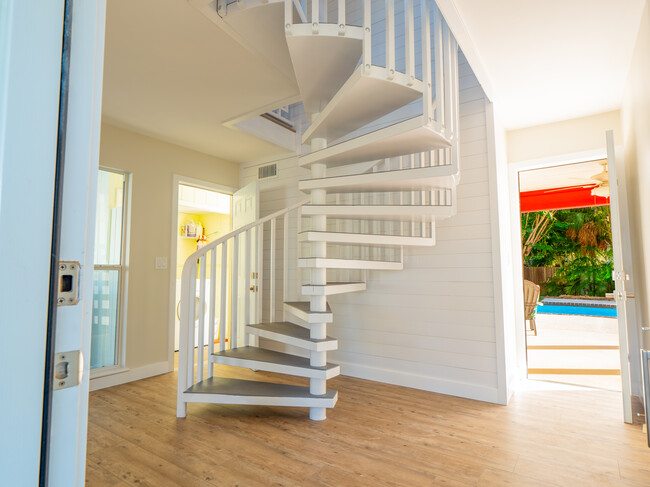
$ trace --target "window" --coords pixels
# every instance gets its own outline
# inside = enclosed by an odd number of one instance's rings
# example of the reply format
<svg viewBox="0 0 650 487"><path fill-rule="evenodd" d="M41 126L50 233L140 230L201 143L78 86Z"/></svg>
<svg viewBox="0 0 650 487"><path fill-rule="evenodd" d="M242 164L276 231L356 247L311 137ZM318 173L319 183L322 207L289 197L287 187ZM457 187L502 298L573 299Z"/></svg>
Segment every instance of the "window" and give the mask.
<svg viewBox="0 0 650 487"><path fill-rule="evenodd" d="M126 253L126 218L128 179L126 173L100 168L98 175L93 287L92 324L90 366L94 370L120 365L122 333L125 301L122 297L125 283Z"/></svg>

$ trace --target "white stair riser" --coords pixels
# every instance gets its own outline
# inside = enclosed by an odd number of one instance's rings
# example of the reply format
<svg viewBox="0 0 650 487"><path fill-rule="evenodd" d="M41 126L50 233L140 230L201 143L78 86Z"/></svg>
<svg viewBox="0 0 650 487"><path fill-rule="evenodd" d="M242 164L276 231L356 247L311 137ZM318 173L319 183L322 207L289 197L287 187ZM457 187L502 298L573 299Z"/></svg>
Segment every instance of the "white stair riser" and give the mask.
<svg viewBox="0 0 650 487"><path fill-rule="evenodd" d="M304 296L327 296L331 295L362 291L366 290L366 284L362 282L360 283L350 283L330 285L303 285L301 289Z"/></svg>
<svg viewBox="0 0 650 487"><path fill-rule="evenodd" d="M323 352L337 350L338 346L338 340L330 340L319 342L314 342L272 332L248 327L247 332L253 335L289 345L300 347L312 351Z"/></svg>
<svg viewBox="0 0 650 487"><path fill-rule="evenodd" d="M331 312L312 312L308 311L309 307L309 303L304 303L306 308L294 306L290 303L284 303L284 310L309 324L330 323L333 321L333 314Z"/></svg>
<svg viewBox="0 0 650 487"><path fill-rule="evenodd" d="M299 367L239 358L218 356L211 355L210 360L215 363L252 369L303 377L321 379L330 379L340 374L340 367L334 367L327 370L322 370Z"/></svg>
<svg viewBox="0 0 650 487"><path fill-rule="evenodd" d="M303 268L319 268L340 269L363 270L403 270L403 263L399 262L371 261L358 260L338 259L304 258L298 260L298 267Z"/></svg>
<svg viewBox="0 0 650 487"><path fill-rule="evenodd" d="M435 237L419 237L379 235L327 232L308 232L300 233L299 237L300 241L311 242L317 242L317 241L336 244L345 244L375 246L435 246Z"/></svg>
<svg viewBox="0 0 650 487"><path fill-rule="evenodd" d="M303 216L314 216L323 215L336 218L379 220L406 221L410 223L414 218L417 223L425 222L428 223L435 220L448 218L454 214L456 210L453 206L410 206L368 205L364 206L360 205L305 205L303 208Z"/></svg>
<svg viewBox="0 0 650 487"><path fill-rule="evenodd" d="M296 407L318 407L333 408L338 399L338 393L333 399L329 398L320 398L317 396L306 398L278 397L262 396L243 396L220 394L183 393L183 400L188 402L218 404L241 405L275 406Z"/></svg>
<svg viewBox="0 0 650 487"><path fill-rule="evenodd" d="M299 189L306 192L315 189L324 189L329 192L336 193L419 191L427 191L435 189L453 189L456 185L456 175L457 169L451 165L437 166L409 169L395 170L328 178L299 181Z"/></svg>

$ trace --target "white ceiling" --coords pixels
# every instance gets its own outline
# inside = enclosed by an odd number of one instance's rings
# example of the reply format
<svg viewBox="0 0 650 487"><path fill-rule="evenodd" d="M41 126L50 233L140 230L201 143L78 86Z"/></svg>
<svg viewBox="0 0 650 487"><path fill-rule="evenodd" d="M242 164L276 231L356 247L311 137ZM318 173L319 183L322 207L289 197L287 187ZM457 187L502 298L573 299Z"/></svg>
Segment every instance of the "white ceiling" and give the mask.
<svg viewBox="0 0 650 487"><path fill-rule="evenodd" d="M515 129L595 114L619 109L645 0L440 0L442 12L458 19L449 18L453 31L465 30L456 34L471 64L480 64L475 70L498 109L499 116L506 129ZM467 46L473 44L473 51Z"/></svg>
<svg viewBox="0 0 650 487"><path fill-rule="evenodd" d="M103 117L105 121L206 153L236 161L247 161L280 154L282 149L236 130L224 127L222 123L255 109L296 96L298 90L290 81L241 46L185 0L108 0L104 78ZM517 0L438 0L443 13L455 12L450 23L487 93L498 104L499 116L508 130L619 109L644 0L548 0L544 2Z"/></svg>
<svg viewBox="0 0 650 487"><path fill-rule="evenodd" d="M107 122L209 154L238 162L257 159L287 151L239 131L221 126L223 122L273 102L297 95L296 87L243 48L185 0L108 0L107 8L103 100L103 119Z"/></svg>
<svg viewBox="0 0 650 487"><path fill-rule="evenodd" d="M539 190L584 185L591 185L599 182L590 178L603 171L603 164L607 162L604 160L587 162L570 164L539 169L524 171L519 173L520 192L534 191Z"/></svg>

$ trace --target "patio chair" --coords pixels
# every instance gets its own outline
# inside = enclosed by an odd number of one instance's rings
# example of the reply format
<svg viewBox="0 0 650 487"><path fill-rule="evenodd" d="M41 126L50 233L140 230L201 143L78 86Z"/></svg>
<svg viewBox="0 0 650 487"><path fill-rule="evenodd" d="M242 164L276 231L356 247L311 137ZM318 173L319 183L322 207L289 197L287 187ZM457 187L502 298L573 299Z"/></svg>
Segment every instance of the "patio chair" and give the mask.
<svg viewBox="0 0 650 487"><path fill-rule="evenodd" d="M535 314L540 292L540 286L528 280L524 280L524 302L525 320L530 322L530 328L534 333L537 337L537 332L535 320Z"/></svg>

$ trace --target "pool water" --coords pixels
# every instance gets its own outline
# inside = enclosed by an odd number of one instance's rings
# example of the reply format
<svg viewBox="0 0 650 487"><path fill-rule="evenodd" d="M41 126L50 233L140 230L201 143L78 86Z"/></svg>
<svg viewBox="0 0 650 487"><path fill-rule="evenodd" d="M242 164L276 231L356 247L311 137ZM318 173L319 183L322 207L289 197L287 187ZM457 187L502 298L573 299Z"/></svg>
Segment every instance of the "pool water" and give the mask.
<svg viewBox="0 0 650 487"><path fill-rule="evenodd" d="M617 315L615 307L602 307L580 306L549 304L545 304L542 306L537 306L537 314L550 314L575 315L609 317L616 317Z"/></svg>

